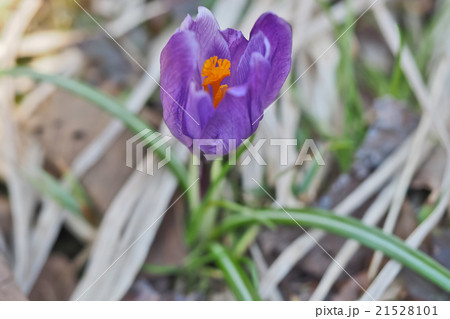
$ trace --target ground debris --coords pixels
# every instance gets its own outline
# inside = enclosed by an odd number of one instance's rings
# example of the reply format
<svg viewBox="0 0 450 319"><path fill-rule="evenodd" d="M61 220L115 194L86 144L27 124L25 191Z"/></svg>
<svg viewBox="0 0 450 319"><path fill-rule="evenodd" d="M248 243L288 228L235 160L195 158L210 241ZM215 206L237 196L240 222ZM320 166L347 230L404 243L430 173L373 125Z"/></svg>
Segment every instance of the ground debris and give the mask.
<svg viewBox="0 0 450 319"><path fill-rule="evenodd" d="M69 259L65 255L55 253L49 257L40 274L30 294L30 300L53 301L60 301L69 300L70 296L74 289L76 284L76 273Z"/></svg>
<svg viewBox="0 0 450 319"><path fill-rule="evenodd" d="M401 144L417 125L418 121L418 116L409 108L399 101L397 101L390 97L384 97L374 101L373 112L373 120L366 134L366 136L361 146L356 153L354 161L349 172L345 174L340 175L337 179L331 186L328 191L319 201L319 207L329 209L335 206L353 190L372 172Z"/></svg>

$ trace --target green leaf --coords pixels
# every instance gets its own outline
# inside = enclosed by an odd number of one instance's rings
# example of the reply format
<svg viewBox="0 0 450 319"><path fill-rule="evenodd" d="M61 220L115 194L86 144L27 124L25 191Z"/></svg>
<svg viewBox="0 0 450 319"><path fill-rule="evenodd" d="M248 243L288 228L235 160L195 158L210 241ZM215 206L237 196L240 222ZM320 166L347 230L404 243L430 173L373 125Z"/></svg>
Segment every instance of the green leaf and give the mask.
<svg viewBox="0 0 450 319"><path fill-rule="evenodd" d="M375 227L371 227L364 224L358 220L350 217L339 216L330 212L314 209L256 209L240 206L234 203L221 202L220 205L232 211L240 212L244 210L245 214L233 215L225 219L213 236L216 237L235 228L260 223L262 219L278 224L307 227L318 228L343 237L353 239L368 247L379 251L421 275L446 291L450 293L450 271L440 264L425 254L406 245L403 241L396 237L385 233Z"/></svg>
<svg viewBox="0 0 450 319"><path fill-rule="evenodd" d="M239 265L231 256L223 246L217 243L214 243L209 246L211 252L215 258L217 264L222 271L226 281L228 285L238 300L249 301L259 300L261 299L252 285L250 280L242 269Z"/></svg>
<svg viewBox="0 0 450 319"><path fill-rule="evenodd" d="M54 177L50 175L46 172L42 170L36 170L32 173L28 173L27 177L30 182L35 188L43 194L54 200L58 205L76 215L83 218L82 208L80 204L69 190L62 186Z"/></svg>

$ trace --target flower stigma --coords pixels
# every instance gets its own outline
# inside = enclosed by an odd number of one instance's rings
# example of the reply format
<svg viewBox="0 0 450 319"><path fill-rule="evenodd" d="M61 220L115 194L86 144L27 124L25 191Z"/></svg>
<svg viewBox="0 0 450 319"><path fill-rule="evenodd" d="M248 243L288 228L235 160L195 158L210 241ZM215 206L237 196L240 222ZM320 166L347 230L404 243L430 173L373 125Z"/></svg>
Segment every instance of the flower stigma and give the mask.
<svg viewBox="0 0 450 319"><path fill-rule="evenodd" d="M231 64L229 60L225 59L220 59L219 60L217 56L213 56L205 61L201 73L202 77L204 77L202 85L206 92L210 93L209 84L212 88L213 104L215 109L224 97L228 87L226 84L221 86L221 82L225 77L230 76L230 68Z"/></svg>

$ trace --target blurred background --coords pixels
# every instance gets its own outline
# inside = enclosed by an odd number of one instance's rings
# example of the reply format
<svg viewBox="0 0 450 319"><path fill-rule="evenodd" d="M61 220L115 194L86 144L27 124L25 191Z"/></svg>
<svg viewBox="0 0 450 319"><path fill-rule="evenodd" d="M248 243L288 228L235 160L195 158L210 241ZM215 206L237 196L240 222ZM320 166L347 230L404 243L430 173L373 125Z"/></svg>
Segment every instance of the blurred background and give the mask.
<svg viewBox="0 0 450 319"><path fill-rule="evenodd" d="M449 187L450 111L450 2L445 0L153 0L0 0L0 300L235 300L218 268L185 239L191 208L172 173L166 168L151 177L126 165L126 141L135 134L123 126L120 115L113 117L95 103L96 95L74 85L58 79L72 79L110 97L116 103L165 134L170 134L163 123L159 89L159 57L163 47L188 13L195 17L199 4L212 10L223 29L230 27L242 30L246 38L259 15L270 10L288 21L293 27L293 66L283 89L287 93L267 110L255 138L296 138L300 147L305 139L314 139L327 165L319 166L313 161L301 166L279 164L276 148L263 148L261 152L268 165L234 167L226 177L217 197L250 206L269 206L274 204L252 179L265 186L280 205L297 208L317 207L361 219L367 224L394 234L450 269ZM300 227L265 227L250 225L246 229L225 234L221 242L232 249L264 300L355 300L369 298L385 300L449 300L449 294L426 279L353 241L317 230L310 231L328 253L315 245ZM173 141L174 156L191 171L188 150ZM13 76L5 71L20 66L50 76L37 81L29 71ZM209 214L219 226L221 210ZM332 255L347 273L331 260Z"/></svg>

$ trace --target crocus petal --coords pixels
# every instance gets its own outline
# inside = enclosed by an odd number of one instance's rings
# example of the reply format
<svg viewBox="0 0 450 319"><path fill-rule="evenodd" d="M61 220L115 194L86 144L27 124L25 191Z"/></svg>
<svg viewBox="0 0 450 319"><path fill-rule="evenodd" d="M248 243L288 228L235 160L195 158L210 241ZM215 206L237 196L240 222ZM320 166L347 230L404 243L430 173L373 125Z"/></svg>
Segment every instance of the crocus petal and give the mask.
<svg viewBox="0 0 450 319"><path fill-rule="evenodd" d="M272 13L266 13L259 18L255 24L250 34L250 40L261 32L266 36L270 44L270 51L268 59L271 65L271 71L267 81L268 84L262 102L268 106L273 102L287 77L290 71L291 65L292 37L292 31L290 25L285 21Z"/></svg>
<svg viewBox="0 0 450 319"><path fill-rule="evenodd" d="M180 29L189 30L195 33L197 41L200 47L198 58L198 62L199 68L202 68L204 62L213 56L217 56L222 59L224 58L230 60L230 54L228 46L220 31L219 24L211 12L207 8L199 6L198 13L195 21L188 17L187 16Z"/></svg>
<svg viewBox="0 0 450 319"><path fill-rule="evenodd" d="M238 67L240 60L246 49L248 45L248 40L243 36L242 32L234 29L229 28L225 30L221 31L222 35L227 43L228 44L231 58L230 63L231 61L231 68L230 70L231 76L226 78L223 83L230 85L237 85L231 80L237 77L234 76L237 74Z"/></svg>
<svg viewBox="0 0 450 319"><path fill-rule="evenodd" d="M190 30L191 27L194 22L194 21L190 15L188 14L181 24L179 29L176 31L185 31Z"/></svg>
<svg viewBox="0 0 450 319"><path fill-rule="evenodd" d="M237 68L236 73L231 75L233 85L240 85L248 82L248 80L250 73L250 62L251 58L254 53L259 53L267 59L270 53L270 44L268 40L265 35L261 32L251 38L244 52L241 57Z"/></svg>
<svg viewBox="0 0 450 319"><path fill-rule="evenodd" d="M161 55L161 96L164 112L164 118L172 133L192 151L196 147L193 142L209 140L207 145L199 145L204 154L222 155L228 153L241 144L243 140L251 136L255 131L266 107L274 101L290 70L291 60L292 41L291 28L285 21L270 13L261 16L251 31L250 40L245 39L241 32L233 29L220 30L217 21L208 9L199 7L196 19L188 15L164 49ZM225 96L214 95L214 106L211 87L206 91L202 84L203 80L201 73L205 61L215 56L230 61L230 75L221 80L220 85L227 85ZM219 83L215 83L214 89L216 93Z"/></svg>
<svg viewBox="0 0 450 319"><path fill-rule="evenodd" d="M250 102L250 107L249 109L252 128L252 134L256 129L261 119L265 109L268 105L265 100L265 93L268 87L271 87L271 83L267 81L272 68L267 58L258 52L254 52L251 57L250 62L250 69L248 83L248 99Z"/></svg>
<svg viewBox="0 0 450 319"><path fill-rule="evenodd" d="M202 132L213 115L214 111L212 100L209 94L202 89L199 89L195 83L191 81L191 84L188 99L186 105L185 112L183 120L183 131L185 135L187 135L193 139L197 138L201 138ZM186 146L191 147L191 144Z"/></svg>
<svg viewBox="0 0 450 319"><path fill-rule="evenodd" d="M252 134L251 129L251 124L248 111L248 106L246 93L246 89L243 87L237 87L229 90L205 128L202 134L202 139L209 139L216 140L217 150L213 147L209 146L202 147L201 150L207 154L220 154L220 149L225 154L229 152L242 143L242 140L247 138ZM233 143L229 144L231 139Z"/></svg>
<svg viewBox="0 0 450 319"><path fill-rule="evenodd" d="M198 71L197 60L199 49L194 33L190 31L182 31L174 34L162 51L160 60L161 66L161 99L164 106L163 111L164 119L173 135L185 144L191 144L191 138L184 133L182 127L182 120L183 118L191 81L200 81L200 75Z"/></svg>

